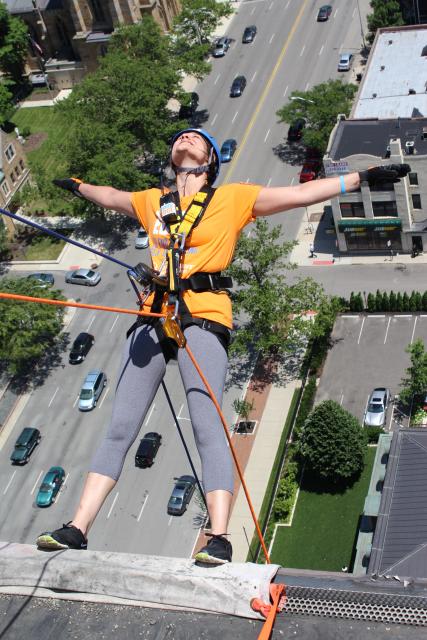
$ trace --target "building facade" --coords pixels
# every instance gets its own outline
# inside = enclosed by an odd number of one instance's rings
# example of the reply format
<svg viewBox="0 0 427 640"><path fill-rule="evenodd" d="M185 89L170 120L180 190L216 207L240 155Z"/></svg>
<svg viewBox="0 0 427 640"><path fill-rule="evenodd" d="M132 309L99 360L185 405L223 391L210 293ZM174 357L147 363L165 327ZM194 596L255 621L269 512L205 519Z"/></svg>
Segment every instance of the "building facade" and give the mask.
<svg viewBox="0 0 427 640"><path fill-rule="evenodd" d="M338 175L376 165L395 163L410 163L411 171L408 177L395 184L390 183L374 188L364 185L357 191L334 198L331 203L339 251L345 253L376 253L384 251L418 253L427 250L427 96L425 68L427 61L427 25L411 27L398 27L379 30L370 55L368 64L349 119L340 116L331 134L327 151L324 158L325 175Z"/></svg>
<svg viewBox="0 0 427 640"><path fill-rule="evenodd" d="M151 15L165 32L170 28L174 17L180 10L179 0L5 0L10 12L23 20L28 27L30 36L27 66L30 77L36 81L46 73L50 86L57 89L71 88L87 74L97 68L99 58L105 55L111 35L118 26L136 24L145 13Z"/></svg>
<svg viewBox="0 0 427 640"><path fill-rule="evenodd" d="M0 129L0 207L7 208L18 190L26 183L30 176L30 172L27 166L26 158L23 147L18 137L15 133L11 134L7 134ZM10 219L3 215L4 222L8 228ZM13 230L13 223L10 228Z"/></svg>

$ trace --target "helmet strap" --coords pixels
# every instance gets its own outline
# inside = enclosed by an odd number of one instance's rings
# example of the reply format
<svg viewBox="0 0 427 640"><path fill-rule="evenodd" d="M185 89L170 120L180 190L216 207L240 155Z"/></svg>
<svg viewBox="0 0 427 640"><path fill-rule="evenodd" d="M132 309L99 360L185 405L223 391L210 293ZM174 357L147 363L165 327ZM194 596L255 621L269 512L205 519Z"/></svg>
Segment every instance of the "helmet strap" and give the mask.
<svg viewBox="0 0 427 640"><path fill-rule="evenodd" d="M210 167L209 163L208 165L204 165L197 167L179 167L175 165L173 165L173 169L177 174L180 173L192 174L196 175L200 175L208 171Z"/></svg>

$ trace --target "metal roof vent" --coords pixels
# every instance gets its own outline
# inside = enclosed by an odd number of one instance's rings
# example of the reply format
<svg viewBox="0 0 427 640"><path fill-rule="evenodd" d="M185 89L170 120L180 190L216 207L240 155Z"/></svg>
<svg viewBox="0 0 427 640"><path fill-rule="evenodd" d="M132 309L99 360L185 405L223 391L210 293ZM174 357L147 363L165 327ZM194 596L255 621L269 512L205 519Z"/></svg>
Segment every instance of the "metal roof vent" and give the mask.
<svg viewBox="0 0 427 640"><path fill-rule="evenodd" d="M385 69L385 65L381 65L380 70L380 71L384 71Z"/></svg>
<svg viewBox="0 0 427 640"><path fill-rule="evenodd" d="M388 43L388 45L391 45L393 42L393 40L389 40Z"/></svg>
<svg viewBox="0 0 427 640"><path fill-rule="evenodd" d="M421 56L427 56L427 45L425 46L424 46L422 51Z"/></svg>
<svg viewBox="0 0 427 640"><path fill-rule="evenodd" d="M410 88L408 92L409 95L415 95L416 93L415 89L411 88Z"/></svg>
<svg viewBox="0 0 427 640"><path fill-rule="evenodd" d="M372 96L372 98L376 98L377 97L377 93L373 93Z"/></svg>
<svg viewBox="0 0 427 640"><path fill-rule="evenodd" d="M414 141L407 141L405 144L406 153L410 155L414 154L415 146L415 145Z"/></svg>

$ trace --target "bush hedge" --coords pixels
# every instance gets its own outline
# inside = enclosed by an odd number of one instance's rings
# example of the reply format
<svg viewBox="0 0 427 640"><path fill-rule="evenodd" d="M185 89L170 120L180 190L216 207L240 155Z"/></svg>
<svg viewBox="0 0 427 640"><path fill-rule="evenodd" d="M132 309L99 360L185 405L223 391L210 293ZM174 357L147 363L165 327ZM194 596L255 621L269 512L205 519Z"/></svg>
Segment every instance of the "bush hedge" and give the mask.
<svg viewBox="0 0 427 640"><path fill-rule="evenodd" d="M378 312L416 312L427 311L427 290L423 294L418 291L413 291L409 294L406 292L402 293L393 291L387 292L382 292L378 290L375 294L369 293L366 298L365 304L361 292L351 292L349 302L349 310L355 312L361 312L365 310L371 313Z"/></svg>

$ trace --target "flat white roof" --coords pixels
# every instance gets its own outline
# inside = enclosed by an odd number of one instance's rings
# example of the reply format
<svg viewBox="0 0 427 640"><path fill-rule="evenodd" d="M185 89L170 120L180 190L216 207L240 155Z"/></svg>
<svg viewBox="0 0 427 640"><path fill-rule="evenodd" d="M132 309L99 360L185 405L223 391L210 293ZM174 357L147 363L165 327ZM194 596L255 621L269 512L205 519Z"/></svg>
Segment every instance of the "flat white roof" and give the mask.
<svg viewBox="0 0 427 640"><path fill-rule="evenodd" d="M375 46L371 51L369 60L355 106L351 117L355 119L368 118L427 117L427 55L422 56L423 49L427 47L427 25L418 25L415 27L390 29L379 32ZM410 89L414 90L415 94L409 94Z"/></svg>

